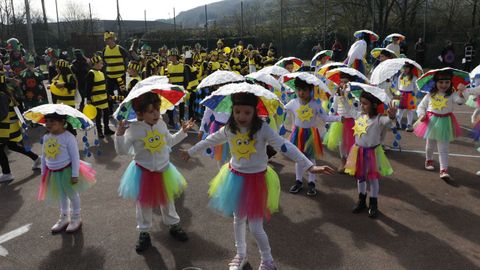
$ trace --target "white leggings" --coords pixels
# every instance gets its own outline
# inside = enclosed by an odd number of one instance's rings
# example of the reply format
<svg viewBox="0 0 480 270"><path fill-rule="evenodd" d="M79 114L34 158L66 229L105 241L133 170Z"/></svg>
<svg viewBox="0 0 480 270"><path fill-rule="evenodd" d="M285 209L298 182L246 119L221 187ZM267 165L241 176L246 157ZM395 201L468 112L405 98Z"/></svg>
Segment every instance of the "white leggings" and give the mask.
<svg viewBox="0 0 480 270"><path fill-rule="evenodd" d="M435 145L436 143L439 155L440 170L447 169L448 169L448 162L449 146L449 142L447 141L439 141L431 139L427 139L426 142L426 159L429 160L433 160L433 154Z"/></svg>
<svg viewBox="0 0 480 270"><path fill-rule="evenodd" d="M261 256L261 260L265 261L269 261L273 260L270 246L267 235L263 228L263 219L261 218L252 220L248 220L249 227L250 231L255 239L259 248ZM234 221L233 223L234 227L235 241L235 245L237 250L237 254L243 257L247 256L246 255L246 247L247 249L246 240L246 228L247 218L239 218L234 213Z"/></svg>
<svg viewBox="0 0 480 270"><path fill-rule="evenodd" d="M402 121L403 115L405 112L406 110L407 114L407 125L409 125L411 126L413 122L415 110L402 109L398 109L397 115L397 119L398 123L401 123Z"/></svg>
<svg viewBox="0 0 480 270"><path fill-rule="evenodd" d="M379 193L379 183L378 179L374 179L376 180L372 180L368 181L370 185L370 197L377 198ZM367 181L360 182L360 180L357 180L357 184L358 192L364 194L368 193L367 192L366 190L367 188Z"/></svg>
<svg viewBox="0 0 480 270"><path fill-rule="evenodd" d="M295 163L295 166L296 180L301 181L302 181L303 175L302 166L298 166L300 165L297 163ZM309 184L311 182L315 183L316 179L316 175L308 172L308 180ZM311 158L310 160L313 164L314 166L316 163L315 158Z"/></svg>
<svg viewBox="0 0 480 270"><path fill-rule="evenodd" d="M75 215L79 215L81 210L80 205L81 201L78 193L74 193L73 196L69 197L65 195L61 197L60 202L60 210L62 215L68 215L70 212L69 202L71 202L72 210L72 214Z"/></svg>
<svg viewBox="0 0 480 270"><path fill-rule="evenodd" d="M152 215L153 209L150 207L141 207L137 201L136 206L136 211L137 229L142 232L149 232L152 226ZM180 223L180 218L177 213L173 202L172 202L163 207L160 207L163 223L168 226Z"/></svg>

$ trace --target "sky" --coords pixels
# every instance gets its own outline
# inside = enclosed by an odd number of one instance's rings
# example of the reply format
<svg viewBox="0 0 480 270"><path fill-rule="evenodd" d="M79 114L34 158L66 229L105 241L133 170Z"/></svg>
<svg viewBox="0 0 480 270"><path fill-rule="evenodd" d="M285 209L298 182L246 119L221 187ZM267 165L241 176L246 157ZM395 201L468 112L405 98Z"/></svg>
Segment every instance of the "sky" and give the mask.
<svg viewBox="0 0 480 270"><path fill-rule="evenodd" d="M182 11L184 11L199 6L221 1L222 0L119 0L120 13L123 20L144 20L144 10L147 10L147 20L166 19L173 17L173 7L177 16ZM115 20L117 16L116 7L116 0L57 0L59 16L60 22L64 16L68 3L73 1L88 13L88 4L91 3L92 12L92 16L100 19L111 20ZM49 21L56 21L55 0L45 0L47 17ZM41 12L41 0L30 0L31 9L37 10ZM15 6L23 10L24 0L13 0Z"/></svg>

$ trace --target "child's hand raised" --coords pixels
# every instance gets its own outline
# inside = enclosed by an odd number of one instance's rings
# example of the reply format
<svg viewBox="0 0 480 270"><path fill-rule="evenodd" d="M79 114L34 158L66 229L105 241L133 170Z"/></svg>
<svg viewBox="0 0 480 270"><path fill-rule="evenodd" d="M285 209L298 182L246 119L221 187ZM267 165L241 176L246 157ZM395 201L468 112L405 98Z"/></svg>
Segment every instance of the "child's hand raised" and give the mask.
<svg viewBox="0 0 480 270"><path fill-rule="evenodd" d="M183 132L187 132L188 130L193 128L195 125L195 119L194 121L192 117L191 119L187 121L183 121L182 124L182 128Z"/></svg>
<svg viewBox="0 0 480 270"><path fill-rule="evenodd" d="M397 109L396 105L394 101L391 101L389 105L389 109L387 111L388 115L390 119L395 119L396 117Z"/></svg>
<svg viewBox="0 0 480 270"><path fill-rule="evenodd" d="M117 136L122 136L124 135L127 128L126 125L127 125L126 120L121 120L118 124L117 130L116 133Z"/></svg>
<svg viewBox="0 0 480 270"><path fill-rule="evenodd" d="M328 166L311 166L308 171L311 173L316 174L323 174L330 175L334 173L335 172L334 169Z"/></svg>
<svg viewBox="0 0 480 270"><path fill-rule="evenodd" d="M186 151L182 149L180 149L180 154L181 158L185 161L188 161L190 158L190 156L187 151Z"/></svg>

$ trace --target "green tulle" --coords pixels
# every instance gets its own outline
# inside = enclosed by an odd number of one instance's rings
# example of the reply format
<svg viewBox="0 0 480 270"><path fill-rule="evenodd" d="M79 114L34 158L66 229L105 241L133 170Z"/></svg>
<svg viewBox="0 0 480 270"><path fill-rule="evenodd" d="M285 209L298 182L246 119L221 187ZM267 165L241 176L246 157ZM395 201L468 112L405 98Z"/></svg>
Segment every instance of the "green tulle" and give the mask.
<svg viewBox="0 0 480 270"><path fill-rule="evenodd" d="M280 193L280 185L279 178L277 174L272 168L268 167L267 166L266 177L266 184L268 192L267 202L267 206L270 211L270 213L278 212Z"/></svg>
<svg viewBox="0 0 480 270"><path fill-rule="evenodd" d="M341 143L343 135L343 124L340 122L334 122L330 124L330 127L326 134L325 134L323 142L330 151L336 151L339 147Z"/></svg>
<svg viewBox="0 0 480 270"><path fill-rule="evenodd" d="M182 194L183 190L187 187L187 183L185 179L182 174L180 174L176 167L171 164L169 164L169 166L167 170L163 172L164 185L165 191L170 202L174 201L174 199Z"/></svg>
<svg viewBox="0 0 480 270"><path fill-rule="evenodd" d="M391 175L393 172L393 170L386 156L382 147L381 146L377 146L375 149L375 153L377 161L377 167L379 171L379 173L383 176Z"/></svg>

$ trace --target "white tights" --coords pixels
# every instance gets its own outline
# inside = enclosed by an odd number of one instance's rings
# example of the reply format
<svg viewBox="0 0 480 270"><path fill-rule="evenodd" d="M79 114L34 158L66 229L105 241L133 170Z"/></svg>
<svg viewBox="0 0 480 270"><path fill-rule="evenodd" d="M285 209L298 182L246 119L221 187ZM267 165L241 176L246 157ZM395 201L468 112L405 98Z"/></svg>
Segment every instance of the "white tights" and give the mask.
<svg viewBox="0 0 480 270"><path fill-rule="evenodd" d="M379 193L379 183L378 179L374 179L376 180L372 180L368 181L370 185L370 197L377 198ZM366 194L367 193L366 188L367 190L367 181L360 182L360 180L357 180L357 183L358 193Z"/></svg>
<svg viewBox="0 0 480 270"><path fill-rule="evenodd" d="M75 215L79 215L81 210L80 205L80 198L78 193L74 193L71 197L69 197L65 195L62 196L60 200L60 210L62 215L68 215L70 212L69 202L71 202L72 210L72 214Z"/></svg>
<svg viewBox="0 0 480 270"><path fill-rule="evenodd" d="M403 115L405 112L406 110L407 114L407 125L412 125L415 111L414 110L402 109L398 109L397 115L397 119L398 123L401 123L402 121Z"/></svg>
<svg viewBox="0 0 480 270"><path fill-rule="evenodd" d="M440 170L447 169L448 169L448 162L449 146L449 142L447 141L439 141L431 139L427 139L426 142L426 159L429 160L433 160L433 154L435 145L436 143L439 155Z"/></svg>
<svg viewBox="0 0 480 270"><path fill-rule="evenodd" d="M249 228L256 241L260 251L261 256L261 260L265 261L269 261L273 260L267 234L266 233L263 228L263 219L261 218L252 220L248 220ZM234 213L234 219L233 226L234 224L235 241L235 245L237 250L237 254L243 257L247 256L246 255L246 247L247 249L246 240L246 228L247 218L239 218Z"/></svg>

